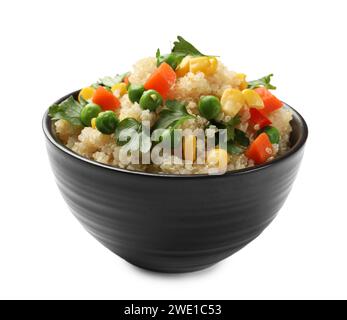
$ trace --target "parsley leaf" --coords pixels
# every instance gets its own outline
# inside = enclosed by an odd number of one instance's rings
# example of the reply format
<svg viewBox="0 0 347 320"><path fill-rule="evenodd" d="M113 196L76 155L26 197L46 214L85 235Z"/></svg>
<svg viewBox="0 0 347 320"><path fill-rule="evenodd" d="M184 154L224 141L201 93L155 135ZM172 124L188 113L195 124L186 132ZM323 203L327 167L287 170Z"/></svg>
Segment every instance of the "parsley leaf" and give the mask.
<svg viewBox="0 0 347 320"><path fill-rule="evenodd" d="M236 116L232 118L232 119L227 122L226 123L227 126L231 126L234 127L241 123L241 120L239 115L236 115Z"/></svg>
<svg viewBox="0 0 347 320"><path fill-rule="evenodd" d="M243 152L245 147L249 145L250 141L245 132L236 128L236 127L241 121L239 116L237 115L229 121L225 123L215 122L217 121L211 121L211 124L215 125L218 129L226 129L227 131L227 152L231 154L239 154ZM216 132L216 140L218 144L218 141L219 136Z"/></svg>
<svg viewBox="0 0 347 320"><path fill-rule="evenodd" d="M235 128L234 131L234 137L233 139L228 141L227 144L227 149L228 153L233 154L237 154L235 155L242 153L247 146L248 148L249 143L250 143L249 139L246 135L246 133L241 130Z"/></svg>
<svg viewBox="0 0 347 320"><path fill-rule="evenodd" d="M161 55L159 47L156 52L156 53L157 65L158 63Z"/></svg>
<svg viewBox="0 0 347 320"><path fill-rule="evenodd" d="M235 116L235 117L231 119L231 120L226 123L227 133L228 140L234 140L235 136L235 128L241 121L239 116Z"/></svg>
<svg viewBox="0 0 347 320"><path fill-rule="evenodd" d="M182 124L186 120L194 118L194 116L188 113L186 109L186 105L184 102L180 102L176 100L167 100L166 103L166 108L163 109L159 114L159 118L156 123L153 129L157 129L161 128L166 129L170 127L177 127Z"/></svg>
<svg viewBox="0 0 347 320"><path fill-rule="evenodd" d="M129 117L122 120L118 125L115 131L115 138L118 146L122 146L126 145L128 150L134 151L139 150L144 153L150 150L152 144L149 136L147 136L145 132L142 132L142 124L133 118Z"/></svg>
<svg viewBox="0 0 347 320"><path fill-rule="evenodd" d="M238 144L243 147L248 147L250 143L250 141L245 132L241 130L237 129L235 129L235 134L234 141Z"/></svg>
<svg viewBox="0 0 347 320"><path fill-rule="evenodd" d="M98 89L100 86L100 84L98 83L94 83L90 86L94 88L94 89Z"/></svg>
<svg viewBox="0 0 347 320"><path fill-rule="evenodd" d="M82 107L86 106L89 102L84 98L83 97L81 94L79 97L79 101Z"/></svg>
<svg viewBox="0 0 347 320"><path fill-rule="evenodd" d="M239 154L243 152L245 148L249 146L250 141L245 132L241 130L234 128L234 137L233 139L228 141L227 144L227 151L232 154Z"/></svg>
<svg viewBox="0 0 347 320"><path fill-rule="evenodd" d="M117 75L114 77L107 76L102 78L98 81L98 84L108 87L112 87L114 85L123 81L125 77L129 75L129 72L125 73L122 74L118 75Z"/></svg>
<svg viewBox="0 0 347 320"><path fill-rule="evenodd" d="M164 62L165 62L168 64L175 70L181 62L185 56L184 54L180 53L172 53L164 55L160 55L160 51L158 56L158 50L156 55L157 61L157 66L158 66Z"/></svg>
<svg viewBox="0 0 347 320"><path fill-rule="evenodd" d="M76 126L82 126L82 123L80 119L80 115L82 108L83 108L81 104L72 97L74 96L71 96L59 104L53 104L49 109L49 115L52 119L53 120L57 120L62 119L67 121Z"/></svg>
<svg viewBox="0 0 347 320"><path fill-rule="evenodd" d="M159 49L158 48L156 52L157 66L164 62L168 63L171 67L175 70L184 58L189 55L192 56L207 56L203 54L190 43L180 36L178 36L171 51L171 53L163 55L161 55L161 53Z"/></svg>
<svg viewBox="0 0 347 320"><path fill-rule="evenodd" d="M174 42L174 46L172 50L173 53L179 53L187 55L198 56L204 56L204 54L203 54L190 43L180 36L177 37L177 39L179 40Z"/></svg>
<svg viewBox="0 0 347 320"><path fill-rule="evenodd" d="M227 146L227 152L231 154L237 154L235 155L242 153L244 151L243 148L242 148L238 146L232 141L228 141Z"/></svg>
<svg viewBox="0 0 347 320"><path fill-rule="evenodd" d="M273 74L269 74L269 75L263 77L259 79L251 81L248 82L248 87L249 89L253 89L261 87L265 87L266 89L270 89L274 90L277 88L271 84L271 77L273 77Z"/></svg>
<svg viewBox="0 0 347 320"><path fill-rule="evenodd" d="M115 137L116 141L119 146L123 146L129 142L131 138L130 133L133 132L139 132L141 129L141 125L136 119L129 117L130 118L126 118L119 122L119 123L115 131Z"/></svg>
<svg viewBox="0 0 347 320"><path fill-rule="evenodd" d="M219 129L226 129L227 131L227 141L234 140L235 136L235 128L240 122L240 117L238 116L236 116L229 121L225 123L223 123L212 121L210 122L214 125Z"/></svg>

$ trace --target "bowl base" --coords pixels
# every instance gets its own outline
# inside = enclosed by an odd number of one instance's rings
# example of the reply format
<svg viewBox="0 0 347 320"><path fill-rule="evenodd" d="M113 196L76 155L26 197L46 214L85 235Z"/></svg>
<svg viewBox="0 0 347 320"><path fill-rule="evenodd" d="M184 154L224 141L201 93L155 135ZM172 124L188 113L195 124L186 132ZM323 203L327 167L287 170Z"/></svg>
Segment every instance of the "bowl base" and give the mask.
<svg viewBox="0 0 347 320"><path fill-rule="evenodd" d="M201 271L212 267L216 265L218 263L214 263L200 266L192 267L181 269L175 268L171 269L161 268L150 267L127 259L125 259L125 261L135 267L147 272L153 273L172 274L180 274L191 273Z"/></svg>

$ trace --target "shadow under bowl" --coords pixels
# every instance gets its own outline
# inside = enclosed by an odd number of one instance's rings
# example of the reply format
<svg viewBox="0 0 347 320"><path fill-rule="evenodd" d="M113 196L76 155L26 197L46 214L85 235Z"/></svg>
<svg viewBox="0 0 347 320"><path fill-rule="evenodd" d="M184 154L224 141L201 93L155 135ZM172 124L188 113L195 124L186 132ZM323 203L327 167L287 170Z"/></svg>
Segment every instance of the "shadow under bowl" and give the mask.
<svg viewBox="0 0 347 320"><path fill-rule="evenodd" d="M230 172L220 176L202 175L173 175L151 174L120 169L92 161L78 155L59 142L53 130L52 122L46 113L43 119L43 126L49 158L59 189L72 212L84 227L88 231L107 248L134 265L154 271L173 273L191 272L206 268L228 257L256 238L272 221L284 203L291 189L301 162L308 133L307 125L299 113L292 109L293 113L291 140L291 149L285 154L263 165ZM57 101L59 103L71 94Z"/></svg>

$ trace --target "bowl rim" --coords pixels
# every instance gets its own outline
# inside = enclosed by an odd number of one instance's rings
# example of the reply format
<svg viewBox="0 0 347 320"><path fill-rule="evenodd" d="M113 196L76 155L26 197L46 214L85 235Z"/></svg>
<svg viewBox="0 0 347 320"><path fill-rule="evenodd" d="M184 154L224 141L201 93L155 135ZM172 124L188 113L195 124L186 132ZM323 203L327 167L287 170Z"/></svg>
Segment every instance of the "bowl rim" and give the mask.
<svg viewBox="0 0 347 320"><path fill-rule="evenodd" d="M256 165L252 167L228 171L221 175L197 174L174 174L152 173L125 169L101 163L94 160L88 159L76 153L54 138L52 134L52 121L48 115L48 108L45 112L42 121L42 128L46 138L52 145L61 151L77 160L81 161L90 165L124 174L130 174L144 177L161 178L197 179L202 178L206 179L211 178L209 179L238 175L242 175L263 170L289 158L303 148L308 138L308 127L306 122L299 112L285 102L283 102L285 106L291 109L301 125L302 131L298 140L286 153L270 161L260 165ZM77 90L62 97L55 102L57 104L61 102L70 96L76 96L80 90Z"/></svg>

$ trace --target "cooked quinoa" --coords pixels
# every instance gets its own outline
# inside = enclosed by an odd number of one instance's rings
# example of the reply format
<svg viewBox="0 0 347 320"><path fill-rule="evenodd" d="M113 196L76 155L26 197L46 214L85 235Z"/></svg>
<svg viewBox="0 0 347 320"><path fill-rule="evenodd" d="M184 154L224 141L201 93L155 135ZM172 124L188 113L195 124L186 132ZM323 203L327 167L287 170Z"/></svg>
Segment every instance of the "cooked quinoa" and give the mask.
<svg viewBox="0 0 347 320"><path fill-rule="evenodd" d="M50 113L54 121L55 130L62 143L77 154L104 164L131 170L170 174L196 174L209 173L209 169L219 166L223 155L228 171L246 168L269 161L286 152L290 147L289 141L291 130L292 111L284 105L275 104L280 101L267 90L272 88L269 76L253 82L247 82L245 75L229 70L217 57L191 56L185 53L183 61L179 52L175 54L175 46L171 54L177 58L177 65L165 56L150 57L139 60L128 74L122 77L102 79L98 84L82 89L79 96L79 101L71 102L76 104L75 109L80 103L81 107L81 122L68 116L64 117L61 105L51 106ZM102 129L102 125L108 124L99 117L107 111L110 120L113 112L116 128L125 120L131 118L134 123L149 122L151 130L156 128L167 111L166 101L175 101L179 108L184 107L182 121L174 123L175 129L217 129L226 128L232 137L228 142L227 151L216 146L215 150L206 150L206 162L199 165L195 155L201 146L193 144L193 157L189 164L184 161L188 158L183 148L182 158L177 158L172 151L160 164L141 164L142 153L137 153L138 161L127 164L120 160L121 145L117 138L117 129L111 132ZM140 98L134 100L135 88L145 88ZM158 84L154 81L165 81L166 72L172 77L168 84ZM156 90L157 96L142 97L151 89ZM82 111L89 104L94 104L94 109L88 113ZM100 90L113 97L97 98ZM100 106L99 112L90 120L90 114ZM108 101L113 103L112 107L107 106ZM161 69L164 64L165 72ZM215 114L211 120L211 113Z"/></svg>

